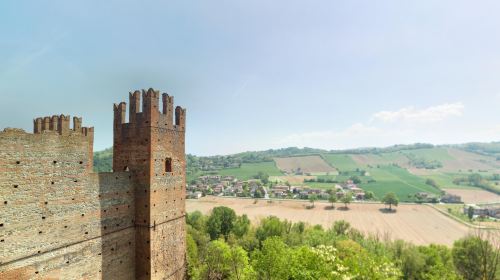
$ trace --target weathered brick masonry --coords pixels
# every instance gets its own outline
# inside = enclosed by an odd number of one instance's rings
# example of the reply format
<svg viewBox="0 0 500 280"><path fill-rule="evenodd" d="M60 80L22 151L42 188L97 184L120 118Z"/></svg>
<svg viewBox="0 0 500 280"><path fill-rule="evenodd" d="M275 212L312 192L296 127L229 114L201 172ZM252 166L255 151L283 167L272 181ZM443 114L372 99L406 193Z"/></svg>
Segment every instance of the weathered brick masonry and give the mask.
<svg viewBox="0 0 500 280"><path fill-rule="evenodd" d="M82 118L73 118L73 127L70 129L70 117L62 115L35 119L33 135L18 129L6 129L0 133L0 279L184 279L185 271L185 119L185 110L179 107L173 109L173 98L163 93L160 113L160 93L150 88L148 91L130 93L130 120L126 123L126 103L114 104L114 138L113 173L93 173L93 128L82 127Z"/></svg>

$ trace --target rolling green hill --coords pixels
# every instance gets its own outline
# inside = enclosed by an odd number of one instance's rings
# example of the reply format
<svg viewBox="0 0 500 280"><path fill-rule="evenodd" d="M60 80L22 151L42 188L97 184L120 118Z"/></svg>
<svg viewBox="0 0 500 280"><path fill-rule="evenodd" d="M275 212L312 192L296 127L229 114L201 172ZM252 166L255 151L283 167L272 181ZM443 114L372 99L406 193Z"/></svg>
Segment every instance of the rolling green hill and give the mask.
<svg viewBox="0 0 500 280"><path fill-rule="evenodd" d="M481 183L488 183L491 190L500 190L498 186L498 180L490 183L487 179L500 173L500 143L475 143L458 145L436 146L426 144L400 145L384 148L374 148L338 151L331 151L307 148L290 148L253 152L247 152L231 155L221 156L199 157L192 155L187 155L187 181L191 182L200 176L208 174L229 175L245 180L253 178L260 172L286 181L292 178L301 178L294 174L286 174L283 170L279 170L273 159L277 157L281 158L314 155L318 155L328 164L338 171L333 173L320 175L313 172L299 175L312 175L316 178L316 182L306 182L302 184L317 188L332 188L334 184L344 182L354 176L361 180L360 187L368 191L372 191L377 197L381 197L388 192L394 192L404 201L411 201L414 194L420 192L435 194L441 193L441 189L452 188L475 188L468 184L467 177L473 174L480 174L485 180ZM106 172L112 170L112 148L94 153L94 168L96 172ZM436 187L430 185L428 179L435 183ZM457 181L463 182L458 185Z"/></svg>

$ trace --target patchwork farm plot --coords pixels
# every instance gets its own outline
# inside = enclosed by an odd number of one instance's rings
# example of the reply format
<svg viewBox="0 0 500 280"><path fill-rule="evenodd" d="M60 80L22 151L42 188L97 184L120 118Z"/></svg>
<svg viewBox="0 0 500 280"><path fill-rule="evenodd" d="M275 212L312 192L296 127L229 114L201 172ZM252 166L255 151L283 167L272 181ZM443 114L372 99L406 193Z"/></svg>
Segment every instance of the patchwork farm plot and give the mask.
<svg viewBox="0 0 500 280"><path fill-rule="evenodd" d="M279 169L289 174L302 173L320 174L333 173L337 173L336 169L331 166L326 162L325 162L321 156L315 155L310 156L299 156L295 157L273 158L276 164Z"/></svg>
<svg viewBox="0 0 500 280"><path fill-rule="evenodd" d="M271 176L280 176L284 174L275 166L277 165L273 162L262 162L260 163L243 163L240 168L234 168L222 169L218 171L218 174L224 176L234 176L242 180L246 180L253 179L254 176L260 172L266 173Z"/></svg>
<svg viewBox="0 0 500 280"><path fill-rule="evenodd" d="M494 193L479 189L474 189L445 189L446 192L451 194L460 196L464 203L482 204L495 203L500 203L500 196Z"/></svg>

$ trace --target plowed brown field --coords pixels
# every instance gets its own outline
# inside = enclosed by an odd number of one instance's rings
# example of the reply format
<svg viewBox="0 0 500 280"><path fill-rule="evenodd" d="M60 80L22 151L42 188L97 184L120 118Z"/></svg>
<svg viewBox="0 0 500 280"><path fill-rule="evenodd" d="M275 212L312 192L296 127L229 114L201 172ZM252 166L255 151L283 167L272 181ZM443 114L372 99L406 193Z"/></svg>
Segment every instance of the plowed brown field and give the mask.
<svg viewBox="0 0 500 280"><path fill-rule="evenodd" d="M235 210L238 215L247 214L251 220L257 221L264 217L272 215L295 222L302 221L312 224L320 224L327 229L337 220L346 220L355 228L366 234L374 234L382 238L401 239L418 244L425 244L436 243L450 246L456 240L474 231L471 228L448 217L429 206L423 205L398 205L396 213L384 213L379 210L385 207L380 204L361 204L357 203L349 205L349 210L339 210L340 204L336 204L336 209L332 210L326 209L330 204L317 202L315 209L304 209L308 202L300 201L274 201L270 203L264 200L259 200L255 205L253 199L245 199L210 197L206 197L198 200L187 200L186 205L188 212L192 212L198 210L205 214L210 212L215 206L226 206Z"/></svg>

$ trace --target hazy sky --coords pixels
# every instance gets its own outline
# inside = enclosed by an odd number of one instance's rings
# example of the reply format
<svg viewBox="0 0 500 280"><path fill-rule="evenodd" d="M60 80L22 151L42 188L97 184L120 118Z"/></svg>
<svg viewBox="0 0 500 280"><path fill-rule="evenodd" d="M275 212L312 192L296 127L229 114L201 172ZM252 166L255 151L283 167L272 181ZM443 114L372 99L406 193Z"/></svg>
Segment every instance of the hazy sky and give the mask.
<svg viewBox="0 0 500 280"><path fill-rule="evenodd" d="M187 152L202 155L220 154L292 146L334 149L419 142L444 143L500 140L500 1L400 1L347 0L301 1L282 0L220 1L66 1L16 1L0 1L0 127L19 127L31 131L34 117L61 113L82 116L85 125L95 126L95 150L112 146L112 104L128 100L128 91L152 87L174 95L176 104L187 108Z"/></svg>

